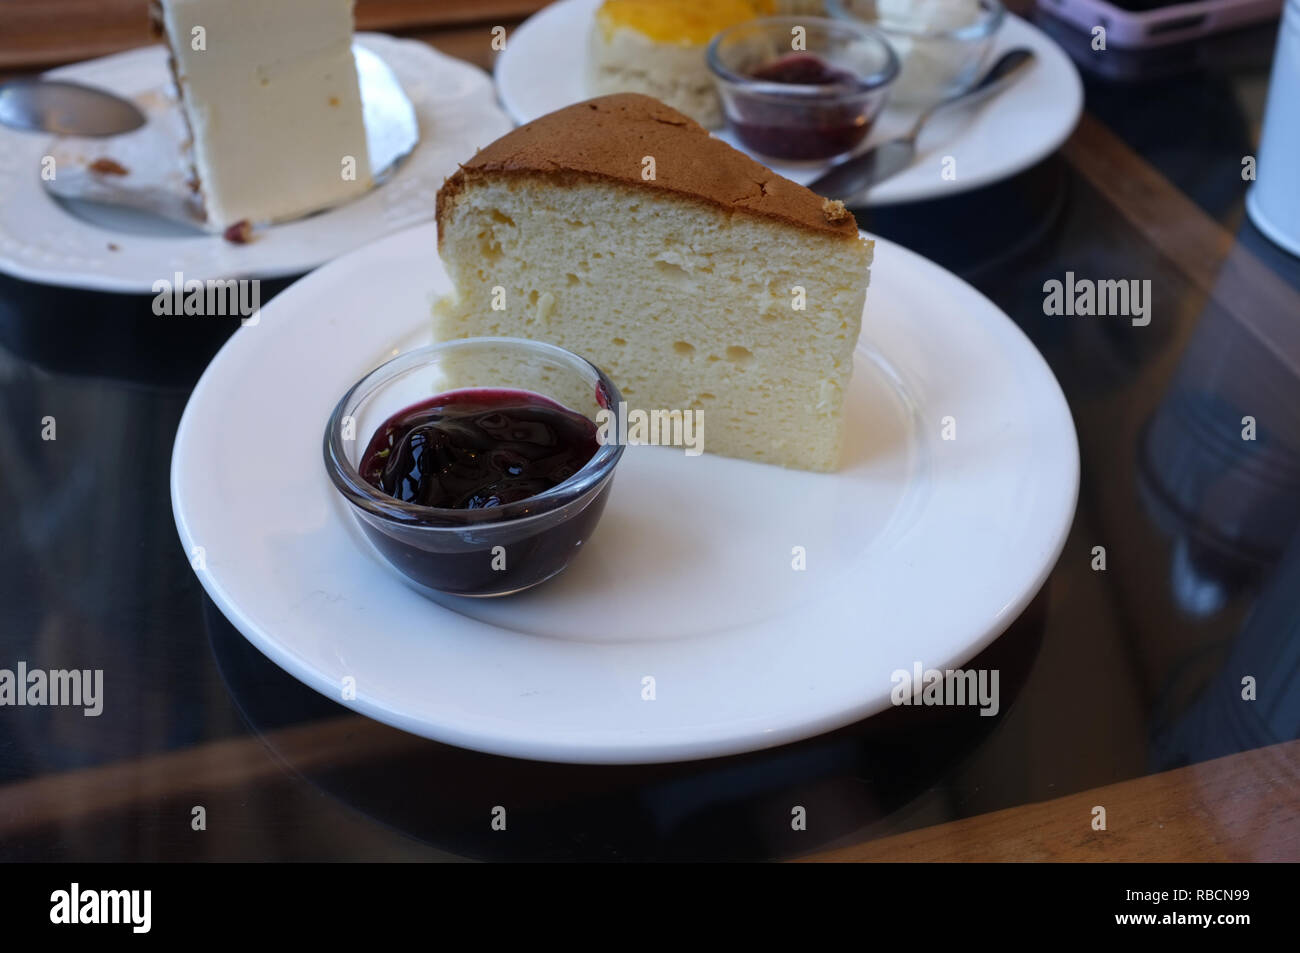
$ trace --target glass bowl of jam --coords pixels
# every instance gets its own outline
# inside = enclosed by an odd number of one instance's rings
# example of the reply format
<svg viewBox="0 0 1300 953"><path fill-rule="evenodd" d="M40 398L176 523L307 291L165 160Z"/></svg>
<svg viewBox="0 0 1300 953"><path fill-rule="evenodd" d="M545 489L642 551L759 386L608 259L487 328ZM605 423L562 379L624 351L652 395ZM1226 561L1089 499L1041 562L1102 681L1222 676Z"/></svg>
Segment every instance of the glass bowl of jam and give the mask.
<svg viewBox="0 0 1300 953"><path fill-rule="evenodd" d="M324 433L324 456L327 472L377 551L422 592L476 597L503 596L533 587L563 571L591 535L604 508L623 446L602 440L601 411L617 408L622 396L603 372L580 356L551 344L512 338L467 338L408 351L380 366L350 388L332 412Z"/></svg>
<svg viewBox="0 0 1300 953"><path fill-rule="evenodd" d="M891 44L900 61L900 72L891 96L895 104L908 107L926 106L958 94L969 87L990 57L995 37L1005 20L1005 9L1000 0L826 0L827 11L832 18L863 24L879 30Z"/></svg>
<svg viewBox="0 0 1300 953"><path fill-rule="evenodd" d="M887 40L876 29L849 20L786 16L761 18L736 25L716 35L708 47L707 60L717 85L729 128L746 147L763 156L780 160L824 160L850 153L863 142L885 101L900 66Z"/></svg>

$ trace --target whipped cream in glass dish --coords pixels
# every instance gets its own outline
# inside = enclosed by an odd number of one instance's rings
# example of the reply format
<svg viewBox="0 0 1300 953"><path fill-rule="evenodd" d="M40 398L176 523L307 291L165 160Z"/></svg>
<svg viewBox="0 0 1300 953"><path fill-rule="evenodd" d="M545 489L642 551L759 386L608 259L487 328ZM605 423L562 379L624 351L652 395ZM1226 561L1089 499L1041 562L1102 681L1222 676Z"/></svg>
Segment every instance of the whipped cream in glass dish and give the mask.
<svg viewBox="0 0 1300 953"><path fill-rule="evenodd" d="M907 106L924 106L960 93L974 81L989 58L995 36L1006 15L1000 0L827 0L826 7L831 16L870 24L883 34L898 56L901 68L891 92L891 103Z"/></svg>

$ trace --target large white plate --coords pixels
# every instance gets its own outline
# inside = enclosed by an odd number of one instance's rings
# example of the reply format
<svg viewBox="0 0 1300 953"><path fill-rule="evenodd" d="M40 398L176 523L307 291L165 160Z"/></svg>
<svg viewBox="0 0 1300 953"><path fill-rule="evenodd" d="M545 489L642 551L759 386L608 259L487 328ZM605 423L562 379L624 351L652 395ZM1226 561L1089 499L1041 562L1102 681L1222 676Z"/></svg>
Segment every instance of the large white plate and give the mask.
<svg viewBox="0 0 1300 953"><path fill-rule="evenodd" d="M1016 46L1032 48L1038 59L1016 84L983 105L942 111L924 128L914 165L876 186L869 194L867 205L883 205L942 197L977 188L1014 175L1051 154L1071 134L1082 112L1082 85L1072 61L1045 33L1009 13L996 40L994 56ZM598 0L559 0L528 19L513 32L496 64L495 74L501 102L517 123L523 123L591 96L585 87L587 38ZM800 184L808 184L825 171L826 163L778 163L755 155L759 161ZM886 110L874 128L869 144L902 133L910 122L911 114ZM944 157L953 157L955 177L945 177ZM744 147L727 132L719 131L719 138L744 151Z"/></svg>
<svg viewBox="0 0 1300 953"><path fill-rule="evenodd" d="M379 237L432 218L436 191L458 164L512 127L509 119L497 106L491 79L475 66L439 53L425 43L362 32L356 42L384 60L394 72L415 109L422 140L391 177L365 195L343 205L303 219L257 229L254 242L241 246L134 210L78 203L76 215L45 191L40 179L43 158L51 149L52 137L0 127L0 271L33 281L104 291L150 293L155 282L181 272L186 280L247 277L270 278L299 274ZM84 82L145 101L170 94L165 47L151 46L55 70L47 75ZM104 139L103 154L112 157L112 139Z"/></svg>
<svg viewBox="0 0 1300 953"><path fill-rule="evenodd" d="M590 763L652 762L716 756L785 743L844 725L888 707L894 670L965 663L1004 630L1039 589L1059 554L1072 519L1078 483L1077 443L1069 410L1050 370L1020 330L989 301L953 275L899 246L878 239L864 327L847 400L848 442L842 470L817 474L657 447L627 448L602 522L579 559L559 578L528 593L502 599L429 601L405 585L366 544L323 470L323 423L341 394L368 370L399 350L430 342L429 299L448 288L430 224L394 235L322 267L273 299L257 325L239 329L200 378L179 427L172 463L172 499L180 537L209 595L240 631L277 664L320 692L383 722L450 744L512 756ZM806 549L806 571L791 568L796 545ZM644 677L655 678L655 701L642 700ZM348 676L355 678L355 700L340 697ZM941 438L949 416L957 439Z"/></svg>

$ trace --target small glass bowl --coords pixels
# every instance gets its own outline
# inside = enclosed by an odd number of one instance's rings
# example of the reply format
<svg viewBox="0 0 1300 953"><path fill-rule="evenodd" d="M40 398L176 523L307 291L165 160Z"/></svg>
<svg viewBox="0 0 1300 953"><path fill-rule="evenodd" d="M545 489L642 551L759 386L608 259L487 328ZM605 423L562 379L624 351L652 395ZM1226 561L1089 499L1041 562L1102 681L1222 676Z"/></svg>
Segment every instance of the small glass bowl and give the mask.
<svg viewBox="0 0 1300 953"><path fill-rule="evenodd" d="M880 33L862 24L828 18L783 16L755 19L724 30L710 42L706 58L718 88L728 126L746 147L764 156L780 160L823 160L850 153L865 139L877 114L882 110L899 67L896 56ZM842 81L804 84L760 78L755 73L785 59L795 60L810 56L845 76ZM802 30L802 49L794 44Z"/></svg>
<svg viewBox="0 0 1300 953"><path fill-rule="evenodd" d="M379 552L419 590L475 597L503 596L533 587L563 571L593 531L604 508L616 466L625 448L617 443L602 443L589 461L572 477L540 494L500 506L478 509L436 508L400 501L364 480L357 467L373 433L394 414L441 393L471 388L512 389L538 394L596 421L599 410L617 408L622 396L602 371L578 355L551 344L512 338L468 338L415 349L384 363L350 388L331 413L324 435L324 462L330 478Z"/></svg>
<svg viewBox="0 0 1300 953"><path fill-rule="evenodd" d="M897 53L902 67L890 98L897 106L926 106L958 94L970 86L989 57L995 37L1005 18L1005 9L1000 0L970 0L972 14L969 22L956 25L927 26L927 13L945 8L945 4L917 2L882 9L879 0L826 0L826 10L833 18L872 26L883 34Z"/></svg>

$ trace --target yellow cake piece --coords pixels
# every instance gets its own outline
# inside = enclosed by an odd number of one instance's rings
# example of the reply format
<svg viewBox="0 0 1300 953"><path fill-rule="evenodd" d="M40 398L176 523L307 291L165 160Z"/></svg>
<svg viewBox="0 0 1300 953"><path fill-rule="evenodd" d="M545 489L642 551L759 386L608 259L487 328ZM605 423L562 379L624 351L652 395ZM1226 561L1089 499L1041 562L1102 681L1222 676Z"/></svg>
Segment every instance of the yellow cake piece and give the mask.
<svg viewBox="0 0 1300 953"><path fill-rule="evenodd" d="M771 0L606 0L597 12L597 22L608 38L619 28L634 30L654 42L703 47L722 29L771 12Z"/></svg>
<svg viewBox="0 0 1300 953"><path fill-rule="evenodd" d="M873 243L861 239L851 213L736 151L678 112L646 96L623 94L578 103L520 127L480 151L447 180L437 196L439 254L456 290L435 306L435 339L504 335L547 341L581 354L608 372L633 410L703 412L703 452L810 470L835 470L840 460L844 428L842 413L863 313ZM641 176L646 154L659 157L654 179Z"/></svg>
<svg viewBox="0 0 1300 953"><path fill-rule="evenodd" d="M706 47L713 37L724 29L773 12L774 0L606 0L597 11L589 36L588 87L593 95L633 92L653 96L710 128L722 125L721 105L706 59Z"/></svg>

